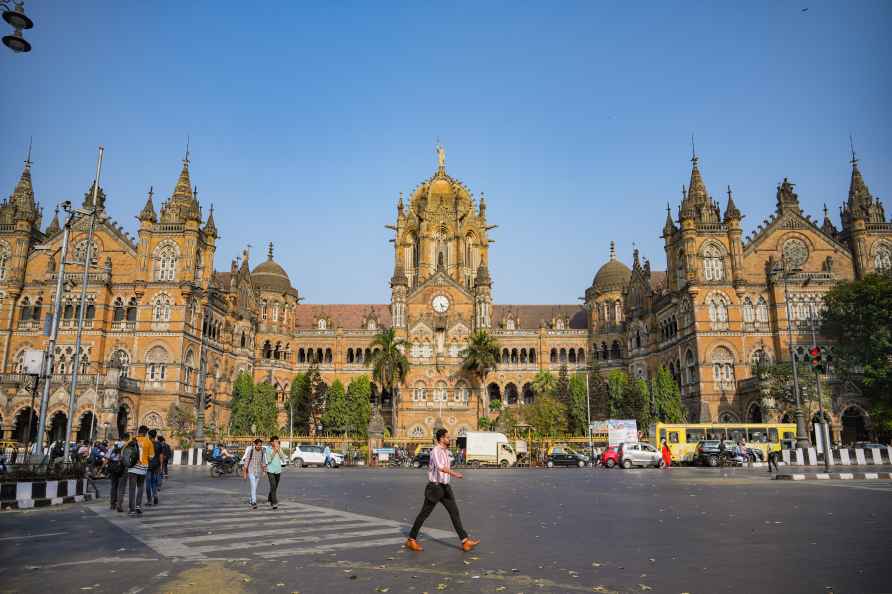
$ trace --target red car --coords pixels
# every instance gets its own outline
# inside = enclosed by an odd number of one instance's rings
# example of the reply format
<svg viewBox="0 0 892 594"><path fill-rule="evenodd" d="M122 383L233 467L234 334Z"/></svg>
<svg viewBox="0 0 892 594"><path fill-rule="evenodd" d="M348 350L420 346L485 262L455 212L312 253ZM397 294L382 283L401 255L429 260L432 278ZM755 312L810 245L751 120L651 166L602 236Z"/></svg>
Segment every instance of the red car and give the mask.
<svg viewBox="0 0 892 594"><path fill-rule="evenodd" d="M608 468L612 468L614 466L619 464L619 448L615 446L608 446L602 453L599 459L600 464Z"/></svg>

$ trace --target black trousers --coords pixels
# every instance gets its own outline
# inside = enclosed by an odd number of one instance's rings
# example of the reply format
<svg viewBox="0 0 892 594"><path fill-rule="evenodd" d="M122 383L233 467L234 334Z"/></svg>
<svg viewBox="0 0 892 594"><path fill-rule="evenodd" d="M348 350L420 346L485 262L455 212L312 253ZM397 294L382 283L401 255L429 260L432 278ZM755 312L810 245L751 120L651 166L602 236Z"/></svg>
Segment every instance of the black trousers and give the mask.
<svg viewBox="0 0 892 594"><path fill-rule="evenodd" d="M274 473L268 472L267 474L269 482L269 491L268 500L271 505L278 505L277 490L279 483L281 475L278 473Z"/></svg>
<svg viewBox="0 0 892 594"><path fill-rule="evenodd" d="M768 456L768 470L770 474L772 471L772 465L774 468L774 472L779 472L779 463L780 453L775 451L771 451Z"/></svg>
<svg viewBox="0 0 892 594"><path fill-rule="evenodd" d="M110 482L110 509L122 508L123 505L124 495L127 489L127 484L128 478L126 473L122 472L118 474L109 474Z"/></svg>
<svg viewBox="0 0 892 594"><path fill-rule="evenodd" d="M129 506L129 511L133 511L141 508L143 494L146 476L133 473L127 473L128 484Z"/></svg>
<svg viewBox="0 0 892 594"><path fill-rule="evenodd" d="M467 539L468 535L462 525L458 508L451 486L447 484L441 484L429 482L425 490L425 497L423 505L414 523L410 533L410 538L416 539L424 522L429 516L438 502L443 504L449 514L451 521L456 532L461 540Z"/></svg>

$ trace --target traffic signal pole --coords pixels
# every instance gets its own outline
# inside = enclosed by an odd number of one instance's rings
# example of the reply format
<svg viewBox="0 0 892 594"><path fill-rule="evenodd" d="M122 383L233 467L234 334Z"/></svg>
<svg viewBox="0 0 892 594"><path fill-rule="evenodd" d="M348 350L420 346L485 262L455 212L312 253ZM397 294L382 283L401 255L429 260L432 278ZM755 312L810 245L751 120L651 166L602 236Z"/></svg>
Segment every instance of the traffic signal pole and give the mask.
<svg viewBox="0 0 892 594"><path fill-rule="evenodd" d="M824 461L825 471L829 473L829 458L832 454L830 439L830 431L827 427L825 415L822 402L820 372L822 371L820 362L818 365L813 365L813 370L815 374L816 388L816 394L819 405L819 412L821 421L822 441L824 444ZM812 339L812 349L821 361L821 351L816 342L816 337L815 322L816 312L812 309L809 316Z"/></svg>

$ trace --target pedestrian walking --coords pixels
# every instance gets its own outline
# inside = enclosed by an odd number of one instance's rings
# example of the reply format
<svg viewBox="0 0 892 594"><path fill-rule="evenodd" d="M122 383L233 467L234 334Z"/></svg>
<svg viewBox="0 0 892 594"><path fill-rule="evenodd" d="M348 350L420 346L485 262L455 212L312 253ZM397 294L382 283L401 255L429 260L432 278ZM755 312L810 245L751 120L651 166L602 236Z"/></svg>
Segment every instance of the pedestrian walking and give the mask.
<svg viewBox="0 0 892 594"><path fill-rule="evenodd" d="M274 510L278 509L277 489L279 484L284 456L281 450L278 436L273 436L266 450L266 458L268 462L266 470L269 483L269 487L268 502Z"/></svg>
<svg viewBox="0 0 892 594"><path fill-rule="evenodd" d="M665 438L662 442L662 457L664 464L664 468L671 468L671 450Z"/></svg>
<svg viewBox="0 0 892 594"><path fill-rule="evenodd" d="M146 506L158 505L158 490L159 476L161 469L161 447L157 440L157 430L153 429L148 432L148 437L152 444L152 455L149 460L145 482L146 492Z"/></svg>
<svg viewBox="0 0 892 594"><path fill-rule="evenodd" d="M772 472L772 465L774 468L774 472L777 473L779 472L779 460L781 457L781 452L778 450L771 450L768 454L768 471L770 475Z"/></svg>
<svg viewBox="0 0 892 594"><path fill-rule="evenodd" d="M123 500L126 489L127 474L123 462L124 448L129 439L129 434L124 434L123 439L115 442L114 447L109 449L107 453L107 461L109 473L110 485L110 508L112 511L123 512Z"/></svg>
<svg viewBox="0 0 892 594"><path fill-rule="evenodd" d="M428 482L426 486L423 505L413 525L408 539L405 546L411 550L420 552L424 549L417 541L417 537L424 522L429 516L438 502L443 504L449 514L454 528L461 541L463 551L469 551L479 544L479 540L471 539L463 528L454 494L449 483L451 477L462 479L464 475L450 469L451 465L449 451L450 437L446 428L440 428L435 432L436 445L431 452L429 461Z"/></svg>
<svg viewBox="0 0 892 594"><path fill-rule="evenodd" d="M147 437L148 427L143 425L138 428L138 434L125 449L125 464L128 468L128 493L129 507L128 516L142 515L141 505L144 487L150 459L154 456L154 447L152 441Z"/></svg>
<svg viewBox="0 0 892 594"><path fill-rule="evenodd" d="M161 468L162 470L161 475L164 479L169 478L169 462L172 457L172 449L163 436L159 436L159 440L162 444L162 464Z"/></svg>
<svg viewBox="0 0 892 594"><path fill-rule="evenodd" d="M250 482L250 495L249 502L252 508L257 509L256 495L258 480L266 470L267 466L266 459L266 451L262 446L262 440L258 438L254 440L253 447L249 447L246 451L242 459L244 478Z"/></svg>

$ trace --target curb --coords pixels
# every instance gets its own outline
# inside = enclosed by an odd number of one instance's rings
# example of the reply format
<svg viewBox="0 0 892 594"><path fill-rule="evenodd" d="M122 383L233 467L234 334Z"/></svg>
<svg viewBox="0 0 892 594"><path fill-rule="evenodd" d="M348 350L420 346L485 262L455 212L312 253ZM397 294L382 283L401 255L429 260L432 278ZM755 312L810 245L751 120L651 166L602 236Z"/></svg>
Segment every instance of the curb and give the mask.
<svg viewBox="0 0 892 594"><path fill-rule="evenodd" d="M79 495L51 498L46 498L19 500L0 503L0 510L17 510L46 507L70 503L77 503L91 500L95 498L94 494L90 493L85 495Z"/></svg>
<svg viewBox="0 0 892 594"><path fill-rule="evenodd" d="M777 474L774 480L790 480L794 481L811 480L892 480L892 472L859 472L855 473L849 472L837 472L833 473L807 473Z"/></svg>

